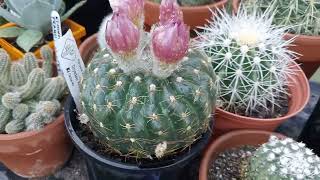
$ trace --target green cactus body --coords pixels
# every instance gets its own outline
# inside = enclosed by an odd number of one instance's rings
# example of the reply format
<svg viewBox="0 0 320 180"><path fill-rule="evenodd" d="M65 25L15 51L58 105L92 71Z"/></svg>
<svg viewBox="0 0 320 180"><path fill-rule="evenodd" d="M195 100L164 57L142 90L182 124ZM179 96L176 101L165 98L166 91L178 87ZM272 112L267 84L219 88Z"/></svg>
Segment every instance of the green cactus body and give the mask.
<svg viewBox="0 0 320 180"><path fill-rule="evenodd" d="M25 124L23 120L13 120L9 122L5 127L5 132L8 134L13 134L18 133L24 130L25 126Z"/></svg>
<svg viewBox="0 0 320 180"><path fill-rule="evenodd" d="M209 4L215 2L212 0L178 0L181 5L186 6L197 6Z"/></svg>
<svg viewBox="0 0 320 180"><path fill-rule="evenodd" d="M13 109L20 104L21 100L21 96L17 93L6 93L6 94L2 96L2 102L3 106L4 106L9 109Z"/></svg>
<svg viewBox="0 0 320 180"><path fill-rule="evenodd" d="M263 145L249 158L249 162L248 166L244 168L245 175L244 179L249 180L293 180L320 180L320 158L315 155L311 150L305 147L305 144L296 142L289 138L282 140L275 137L271 137L269 142Z"/></svg>
<svg viewBox="0 0 320 180"><path fill-rule="evenodd" d="M38 68L38 64L37 59L33 53L26 53L24 56L24 67L28 75L29 74L30 74L33 69Z"/></svg>
<svg viewBox="0 0 320 180"><path fill-rule="evenodd" d="M40 101L36 108L36 112L38 112L42 114L44 116L54 117L56 114L60 112L61 106L59 102L60 101L54 100L52 101Z"/></svg>
<svg viewBox="0 0 320 180"><path fill-rule="evenodd" d="M112 56L106 51L100 51L95 57L88 67L83 77L81 92L82 108L84 113L89 117L92 130L97 137L102 141L106 143L118 152L142 158L147 158L153 155L160 157L174 152L175 150L190 146L196 140L205 132L208 130L213 104L214 106L215 94L213 83L215 76L212 67L208 62L206 56L198 52L192 52L182 64L181 68L173 73L168 79L162 79L140 73L130 74L124 74L118 66L113 60ZM166 147L159 152L160 147Z"/></svg>
<svg viewBox="0 0 320 180"><path fill-rule="evenodd" d="M64 78L59 76L54 78L53 78L46 84L42 90L39 95L39 100L42 101L46 101L54 99L56 99L60 98L61 94L63 94L63 92L65 88L66 87Z"/></svg>
<svg viewBox="0 0 320 180"><path fill-rule="evenodd" d="M24 118L26 118L28 116L29 112L29 107L25 104L19 104L18 106L13 109L12 114L12 118L16 120L24 120Z"/></svg>
<svg viewBox="0 0 320 180"><path fill-rule="evenodd" d="M44 123L42 115L39 113L33 113L29 115L25 120L26 129L27 131L38 130L42 129L44 127Z"/></svg>
<svg viewBox="0 0 320 180"><path fill-rule="evenodd" d="M0 50L0 79L1 77L0 82L0 84L4 86L3 87L10 84L10 70L11 64L9 56L5 50L1 49Z"/></svg>
<svg viewBox="0 0 320 180"><path fill-rule="evenodd" d="M45 75L47 78L52 77L52 68L53 54L52 49L48 46L44 46L40 48L41 57L42 57L44 62L43 63L43 67L42 67L45 72Z"/></svg>
<svg viewBox="0 0 320 180"><path fill-rule="evenodd" d="M8 122L10 121L10 117L11 115L10 110L1 105L0 106L0 133L3 133L5 131L5 127Z"/></svg>
<svg viewBox="0 0 320 180"><path fill-rule="evenodd" d="M27 79L27 73L23 65L17 63L13 63L11 66L10 77L11 75L11 84L14 86L20 86L26 83Z"/></svg>
<svg viewBox="0 0 320 180"><path fill-rule="evenodd" d="M21 89L19 93L20 93L22 99L30 99L32 98L40 92L44 85L45 77L43 69L37 68L33 70L28 77L28 81L27 82Z"/></svg>
<svg viewBox="0 0 320 180"><path fill-rule="evenodd" d="M320 5L319 1L315 0L243 0L243 6L250 10L253 9L257 9L263 11L263 12L267 11L271 11L274 17L273 22L274 24L289 27L289 31L290 33L314 36L320 35Z"/></svg>
<svg viewBox="0 0 320 180"><path fill-rule="evenodd" d="M198 32L199 37L195 43L196 47L206 51L207 55L211 57L212 65L217 75L216 84L222 108L230 112L248 116L252 116L258 109L262 109L267 112L269 117L274 119L274 107L278 105L276 99L286 96L288 83L287 79L294 73L292 69L292 63L295 58L295 54L286 48L292 42L284 40L284 34L285 28L276 28L272 26L271 19L267 14L261 15L259 13L251 14L242 9L234 17L225 12L219 11L219 16L216 17L215 21L211 21L208 26L201 28L204 32Z"/></svg>

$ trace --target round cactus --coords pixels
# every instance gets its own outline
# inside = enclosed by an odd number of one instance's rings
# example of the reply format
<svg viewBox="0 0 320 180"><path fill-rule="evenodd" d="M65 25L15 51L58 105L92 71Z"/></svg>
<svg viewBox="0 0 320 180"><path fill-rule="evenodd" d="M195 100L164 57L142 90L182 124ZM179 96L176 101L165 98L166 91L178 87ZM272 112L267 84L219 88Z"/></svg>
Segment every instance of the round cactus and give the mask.
<svg viewBox="0 0 320 180"><path fill-rule="evenodd" d="M262 15L255 13L249 15L245 10L241 9L236 16L231 16L226 12L218 11L215 21L210 21L209 25L201 28L204 32L198 32L199 37L194 44L196 48L204 50L211 58L212 64L217 75L216 84L222 108L228 111L238 113L243 113L247 116L251 116L254 111L259 107L268 112L272 117L273 107L277 106L276 99L287 95L288 77L294 73L292 69L292 63L295 58L295 54L287 49L292 40L287 41L283 39L285 28L277 28L271 24L272 20L266 13Z"/></svg>
<svg viewBox="0 0 320 180"><path fill-rule="evenodd" d="M292 139L288 138L281 140L274 136L272 136L269 141L269 142L261 146L249 159L248 167L244 170L245 174L245 179L252 180L287 180L291 179L298 180L320 180L320 158L315 155L311 150L305 147L305 144L296 142Z"/></svg>
<svg viewBox="0 0 320 180"><path fill-rule="evenodd" d="M320 35L320 5L319 1L315 0L242 0L244 7L250 9L257 9L263 12L270 11L273 13L273 24L284 26L291 27L287 30L291 33L305 35L316 36Z"/></svg>
<svg viewBox="0 0 320 180"><path fill-rule="evenodd" d="M22 120L26 118L29 113L29 107L25 104L20 104L18 105L13 109L12 114L12 118L15 120Z"/></svg>
<svg viewBox="0 0 320 180"><path fill-rule="evenodd" d="M50 117L54 117L59 111L60 113L61 106L59 102L60 101L54 100L52 101L40 101L38 105L36 107L36 112L38 112L42 114L43 116Z"/></svg>
<svg viewBox="0 0 320 180"><path fill-rule="evenodd" d="M163 17L173 17L169 19L165 19L157 26L152 29L151 34L136 36L136 32L143 31L127 18L126 11L116 11L107 28L107 42L109 49L98 51L84 73L81 85L81 109L82 113L79 117L82 123L88 123L94 135L118 153L139 158L162 158L190 146L206 132L208 131L211 118L212 108L215 104L215 73L205 54L198 51L188 50L189 40L189 30L178 16L165 15L164 13L180 14L179 7L167 12L162 5L161 9ZM129 62L135 66L125 66ZM175 6L172 0L170 5Z"/></svg>
<svg viewBox="0 0 320 180"><path fill-rule="evenodd" d="M5 93L7 94L3 95L2 100L3 107L4 106L9 109L13 109L18 106L19 103L20 105L21 99L21 98L19 94L17 93L13 93L9 92L11 93Z"/></svg>

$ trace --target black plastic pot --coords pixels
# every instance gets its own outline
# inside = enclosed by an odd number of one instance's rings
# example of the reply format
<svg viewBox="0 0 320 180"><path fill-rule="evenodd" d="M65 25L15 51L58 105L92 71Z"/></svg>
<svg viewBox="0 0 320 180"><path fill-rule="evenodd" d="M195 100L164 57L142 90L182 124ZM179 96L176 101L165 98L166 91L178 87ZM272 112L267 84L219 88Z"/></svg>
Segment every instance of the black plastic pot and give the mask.
<svg viewBox="0 0 320 180"><path fill-rule="evenodd" d="M92 150L83 143L77 135L75 131L78 127L79 123L76 112L74 111L75 107L72 97L69 97L65 105L65 122L67 130L70 136L76 147L82 154L86 158L88 172L91 180L101 180L105 179L112 180L186 180L197 179L200 159L200 155L209 141L212 134L211 132L208 132L190 148L190 150L179 156L175 159L171 160L168 162L163 162L146 167L123 163L106 157L101 156Z"/></svg>

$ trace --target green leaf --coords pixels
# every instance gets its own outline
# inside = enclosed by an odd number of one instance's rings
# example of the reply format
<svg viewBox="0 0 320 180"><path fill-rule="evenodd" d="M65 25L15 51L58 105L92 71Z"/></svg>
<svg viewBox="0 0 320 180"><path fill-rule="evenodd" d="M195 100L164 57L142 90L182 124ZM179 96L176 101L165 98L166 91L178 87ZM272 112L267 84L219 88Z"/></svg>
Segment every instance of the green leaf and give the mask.
<svg viewBox="0 0 320 180"><path fill-rule="evenodd" d="M23 28L17 27L9 27L5 28L1 28L0 31L0 37L5 38L14 38L20 36L25 30Z"/></svg>
<svg viewBox="0 0 320 180"><path fill-rule="evenodd" d="M25 32L20 35L17 39L17 42L18 46L22 48L25 52L29 52L31 48L35 46L43 37L43 36L42 32L38 31L30 30L26 30Z"/></svg>

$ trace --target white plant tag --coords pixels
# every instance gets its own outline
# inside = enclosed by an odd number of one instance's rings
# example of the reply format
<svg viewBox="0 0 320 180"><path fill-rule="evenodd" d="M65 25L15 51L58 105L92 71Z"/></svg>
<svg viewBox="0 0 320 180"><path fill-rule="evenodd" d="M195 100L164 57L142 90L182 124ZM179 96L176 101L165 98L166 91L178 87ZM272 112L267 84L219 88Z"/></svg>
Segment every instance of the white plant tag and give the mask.
<svg viewBox="0 0 320 180"><path fill-rule="evenodd" d="M83 73L85 69L85 67L79 51L75 40L71 30L69 30L66 34L59 38L59 34L53 35L56 37L55 41L56 57L57 61L60 65L60 68L65 79L67 83L68 87L75 102L78 110L80 110L80 84ZM60 30L54 31L53 29L53 33L58 33L62 31ZM61 27L59 26L54 26L57 27Z"/></svg>

